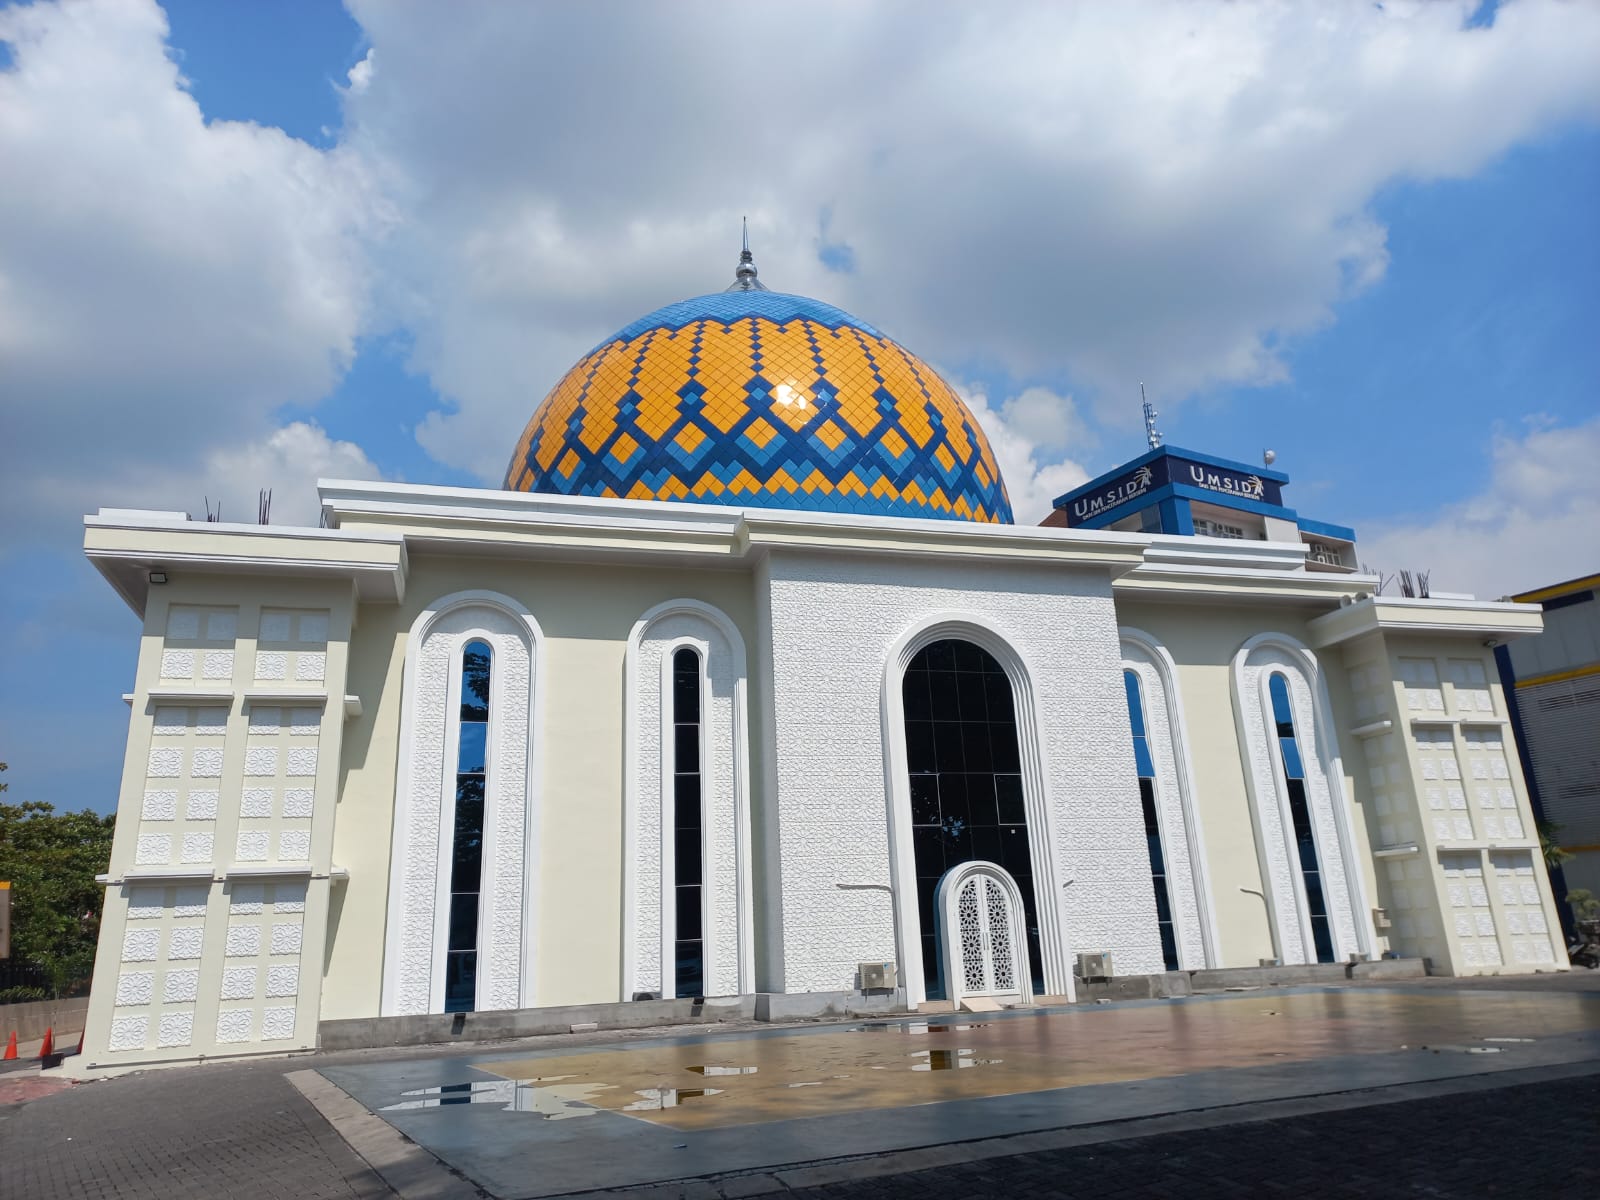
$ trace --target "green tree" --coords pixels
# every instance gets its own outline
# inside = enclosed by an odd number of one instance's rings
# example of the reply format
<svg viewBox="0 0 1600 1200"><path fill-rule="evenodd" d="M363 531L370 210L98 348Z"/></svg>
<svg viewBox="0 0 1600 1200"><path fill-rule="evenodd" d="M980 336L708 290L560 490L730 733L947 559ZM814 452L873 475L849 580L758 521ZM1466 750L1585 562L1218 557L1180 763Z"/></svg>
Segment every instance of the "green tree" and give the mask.
<svg viewBox="0 0 1600 1200"><path fill-rule="evenodd" d="M87 988L91 974L104 894L94 877L108 869L115 818L89 811L57 813L51 804L34 801L12 804L0 801L0 879L12 883L11 964L35 968L48 982L46 987L0 989L0 1001L50 998L75 994Z"/></svg>

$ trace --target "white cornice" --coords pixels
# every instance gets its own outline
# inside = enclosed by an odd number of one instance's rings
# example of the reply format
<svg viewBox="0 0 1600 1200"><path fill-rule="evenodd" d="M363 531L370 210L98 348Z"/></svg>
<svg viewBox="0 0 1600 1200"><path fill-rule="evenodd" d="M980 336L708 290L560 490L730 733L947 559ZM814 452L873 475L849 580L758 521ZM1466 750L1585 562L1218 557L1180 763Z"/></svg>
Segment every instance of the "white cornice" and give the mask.
<svg viewBox="0 0 1600 1200"><path fill-rule="evenodd" d="M1312 646L1322 649L1380 631L1386 634L1469 637L1479 639L1486 647L1537 633L1544 627L1541 606L1500 601L1365 596L1312 620L1308 625Z"/></svg>
<svg viewBox="0 0 1600 1200"><path fill-rule="evenodd" d="M408 557L404 535L390 531L349 531L283 526L243 525L180 520L181 514L106 510L85 518L85 555L136 613L143 616L150 589L150 572L260 575L265 574L347 580L363 599L397 601L403 596Z"/></svg>

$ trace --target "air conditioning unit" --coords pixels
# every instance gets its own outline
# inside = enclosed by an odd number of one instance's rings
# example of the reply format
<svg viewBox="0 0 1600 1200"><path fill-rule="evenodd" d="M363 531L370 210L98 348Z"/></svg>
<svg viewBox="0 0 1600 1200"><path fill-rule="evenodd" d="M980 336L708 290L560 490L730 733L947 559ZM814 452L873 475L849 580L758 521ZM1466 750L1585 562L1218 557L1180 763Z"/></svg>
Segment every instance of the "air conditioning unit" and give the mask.
<svg viewBox="0 0 1600 1200"><path fill-rule="evenodd" d="M860 962L858 966L861 990L881 990L894 989L897 985L897 965L893 962Z"/></svg>
<svg viewBox="0 0 1600 1200"><path fill-rule="evenodd" d="M1114 974L1112 956L1110 952L1097 952L1095 953L1080 953L1077 957L1077 974L1084 980L1112 978Z"/></svg>

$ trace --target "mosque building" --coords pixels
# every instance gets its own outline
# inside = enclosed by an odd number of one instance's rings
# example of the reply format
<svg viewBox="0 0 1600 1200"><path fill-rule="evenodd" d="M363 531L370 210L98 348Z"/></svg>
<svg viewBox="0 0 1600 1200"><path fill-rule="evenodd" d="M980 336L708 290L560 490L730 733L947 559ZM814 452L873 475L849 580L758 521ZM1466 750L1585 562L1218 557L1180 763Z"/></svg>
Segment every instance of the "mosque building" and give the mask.
<svg viewBox="0 0 1600 1200"><path fill-rule="evenodd" d="M1285 508L1283 474L1163 445L1063 497L1043 526L1016 526L993 448L958 394L925 362L874 327L823 302L766 289L746 248L733 286L640 317L582 357L532 412L499 490L324 480L321 528L195 522L182 513L104 509L86 519L86 555L144 622L85 1047L85 1069L312 1048L334 1031L493 1012L756 999L778 1012L844 999L1022 1005L1075 996L1075 977L1419 957L1443 974L1531 972L1567 967L1492 647L1541 629L1538 607L1457 597L1382 597L1356 564L1353 533Z"/></svg>

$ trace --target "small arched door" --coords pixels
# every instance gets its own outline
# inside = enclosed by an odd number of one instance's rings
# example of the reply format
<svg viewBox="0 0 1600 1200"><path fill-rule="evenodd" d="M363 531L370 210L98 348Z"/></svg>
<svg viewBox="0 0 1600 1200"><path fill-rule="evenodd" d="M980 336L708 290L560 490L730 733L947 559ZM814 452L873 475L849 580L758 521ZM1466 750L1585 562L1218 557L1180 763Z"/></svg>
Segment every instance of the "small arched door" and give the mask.
<svg viewBox="0 0 1600 1200"><path fill-rule="evenodd" d="M973 860L950 869L940 881L936 898L940 930L940 956L944 971L946 994L954 1002L970 996L1031 1003L1033 997L1022 895L1014 879L999 865Z"/></svg>

